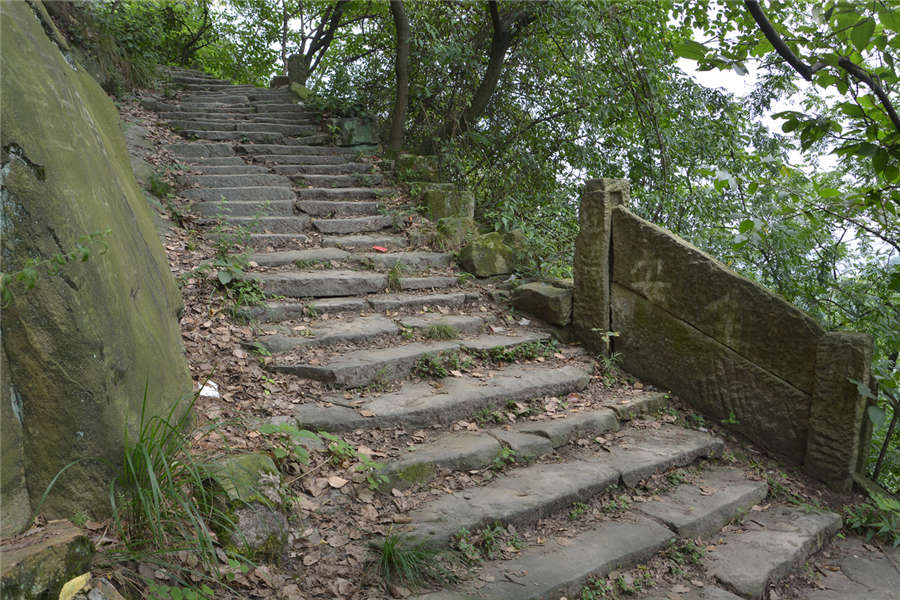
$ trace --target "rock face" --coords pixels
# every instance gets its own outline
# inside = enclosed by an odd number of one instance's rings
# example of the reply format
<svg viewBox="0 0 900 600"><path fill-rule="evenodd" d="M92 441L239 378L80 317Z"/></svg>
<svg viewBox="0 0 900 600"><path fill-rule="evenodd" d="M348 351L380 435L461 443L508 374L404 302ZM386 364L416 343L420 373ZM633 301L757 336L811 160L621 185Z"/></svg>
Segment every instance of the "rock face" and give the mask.
<svg viewBox="0 0 900 600"><path fill-rule="evenodd" d="M571 321L572 303L572 289L565 289L541 282L533 282L518 287L513 290L511 301L515 307L538 317L543 320L554 325L565 326Z"/></svg>
<svg viewBox="0 0 900 600"><path fill-rule="evenodd" d="M514 267L514 251L504 243L503 237L498 231L479 236L462 249L459 255L459 262L465 270L479 277L483 277L511 273Z"/></svg>
<svg viewBox="0 0 900 600"><path fill-rule="evenodd" d="M54 270L49 262L36 268L37 276L32 290L13 282L11 298L2 310L2 340L4 357L2 405L15 407L13 419L3 418L3 532L8 533L23 528L19 508L27 496L33 508L57 472L75 460L82 459L59 478L41 509L52 517L85 510L96 519L107 506L108 483L120 454L127 425L133 438L144 401L148 414L159 414L191 393L191 383L183 353L177 318L181 302L146 203L132 173L116 109L99 85L44 32L58 35L49 19L41 23L41 3L1 3L2 13L2 134L2 270L14 273L26 267L30 259L45 260L85 248L84 254ZM20 457L26 479L8 476L6 461Z"/></svg>
<svg viewBox="0 0 900 600"><path fill-rule="evenodd" d="M450 189L431 189L424 194L424 201L427 211L427 217L433 221L448 217L465 217L472 218L474 214L475 202L474 195L470 191Z"/></svg>
<svg viewBox="0 0 900 600"><path fill-rule="evenodd" d="M326 121L326 126L334 132L336 144L340 146L349 146L374 145L378 144L378 139L375 125L372 119L368 118L334 118Z"/></svg>
<svg viewBox="0 0 900 600"><path fill-rule="evenodd" d="M443 250L456 250L463 246L467 241L478 234L478 227L474 220L470 217L446 217L438 220L436 225L437 241Z"/></svg>

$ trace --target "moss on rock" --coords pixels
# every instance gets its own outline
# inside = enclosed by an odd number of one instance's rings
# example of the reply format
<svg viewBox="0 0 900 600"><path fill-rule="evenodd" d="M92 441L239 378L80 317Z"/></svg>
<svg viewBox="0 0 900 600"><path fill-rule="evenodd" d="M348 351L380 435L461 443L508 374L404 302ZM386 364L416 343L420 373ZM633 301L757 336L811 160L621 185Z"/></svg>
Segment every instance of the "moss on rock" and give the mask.
<svg viewBox="0 0 900 600"><path fill-rule="evenodd" d="M486 277L503 274L512 273L514 266L514 251L503 242L503 237L498 231L479 236L462 249L459 256L460 263L465 270L474 274L479 277Z"/></svg>

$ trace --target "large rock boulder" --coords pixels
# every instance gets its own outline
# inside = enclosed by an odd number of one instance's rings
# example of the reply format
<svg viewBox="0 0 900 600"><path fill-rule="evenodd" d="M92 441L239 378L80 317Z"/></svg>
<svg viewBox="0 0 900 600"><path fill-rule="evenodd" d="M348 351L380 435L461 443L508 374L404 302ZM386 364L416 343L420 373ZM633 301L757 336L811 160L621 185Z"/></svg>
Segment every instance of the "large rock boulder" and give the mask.
<svg viewBox="0 0 900 600"><path fill-rule="evenodd" d="M473 218L460 216L454 217L446 217L438 220L436 226L436 242L441 249L446 250L457 250L463 246L467 241L478 235L478 228Z"/></svg>
<svg viewBox="0 0 900 600"><path fill-rule="evenodd" d="M479 277L486 277L511 273L514 267L514 251L505 243L502 235L498 231L478 236L461 250L459 256L459 262L465 270Z"/></svg>
<svg viewBox="0 0 900 600"><path fill-rule="evenodd" d="M82 510L98 519L108 511L108 485L121 458L126 429L133 440L144 408L148 416L163 413L192 392L177 319L182 304L144 198L133 175L116 108L93 78L49 35L60 36L39 2L4 2L0 4L0 92L0 146L2 150L2 260L4 273L34 274L33 288L13 276L0 318L5 365L0 399L4 407L14 406L12 420L4 408L2 425L3 453L2 500L4 534L23 528L21 505L26 496L34 510L54 476L67 465L72 465L56 482L40 510L51 516L70 516ZM18 456L22 469L7 477L7 456Z"/></svg>
<svg viewBox="0 0 900 600"><path fill-rule="evenodd" d="M474 218L475 201L473 193L467 190L447 189L436 189L432 188L424 193L424 201L429 219L435 221L447 217L463 217Z"/></svg>
<svg viewBox="0 0 900 600"><path fill-rule="evenodd" d="M378 144L378 137L376 131L376 127L373 119L366 117L353 117L349 118L334 118L326 120L325 125L333 133L335 144L341 146L372 146Z"/></svg>
<svg viewBox="0 0 900 600"><path fill-rule="evenodd" d="M511 302L516 308L529 313L551 324L565 326L570 323L572 310L572 290L558 287L542 282L534 282L519 286L512 291Z"/></svg>

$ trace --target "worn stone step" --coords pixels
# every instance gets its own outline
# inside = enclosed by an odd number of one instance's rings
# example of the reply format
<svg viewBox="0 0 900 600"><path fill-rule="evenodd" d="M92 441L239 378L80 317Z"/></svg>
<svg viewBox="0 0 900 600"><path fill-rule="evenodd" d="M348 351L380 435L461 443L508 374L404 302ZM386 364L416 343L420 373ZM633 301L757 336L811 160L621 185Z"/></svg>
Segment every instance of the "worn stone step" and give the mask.
<svg viewBox="0 0 900 600"><path fill-rule="evenodd" d="M177 143L165 145L164 149L170 152L177 157L192 158L227 157L236 155L235 150L231 144L197 143Z"/></svg>
<svg viewBox="0 0 900 600"><path fill-rule="evenodd" d="M512 348L526 343L550 338L547 334L525 333L520 336L481 336L468 340L416 343L375 350L358 350L337 357L326 365L301 364L274 362L267 367L273 370L296 375L325 382L341 388L365 386L376 380L388 381L405 377L411 373L417 361L426 355L463 350L485 343L490 343L492 347Z"/></svg>
<svg viewBox="0 0 900 600"><path fill-rule="evenodd" d="M307 266L335 261L345 263L360 264L382 270L386 270L400 263L410 271L419 271L431 268L444 267L449 265L452 256L442 253L420 252L410 252L383 254L379 253L360 253L356 254L337 248L315 248L313 249L280 251L254 254L250 256L249 260L266 267L294 264Z"/></svg>
<svg viewBox="0 0 900 600"><path fill-rule="evenodd" d="M232 107L248 107L249 99L246 95L235 94L230 96L218 96L214 98L191 98L185 99L177 105L178 109L183 110L202 110L205 112L214 112L221 109L229 109Z"/></svg>
<svg viewBox="0 0 900 600"><path fill-rule="evenodd" d="M196 202L190 206L191 210L204 217L219 217L223 216L230 217L274 216L287 217L295 215L293 208L293 202L289 200L279 200L277 201L218 201Z"/></svg>
<svg viewBox="0 0 900 600"><path fill-rule="evenodd" d="M343 154L258 154L253 157L255 161L273 165L337 165L346 164L353 161L354 157Z"/></svg>
<svg viewBox="0 0 900 600"><path fill-rule="evenodd" d="M646 596L641 596L640 600L672 600L673 598L677 600L741 600L741 598L719 587L710 585L706 585L702 588L693 587L683 594L684 584L668 585L663 584L661 587L654 588L652 592ZM832 600L846 600L846 597L832 598Z"/></svg>
<svg viewBox="0 0 900 600"><path fill-rule="evenodd" d="M335 248L312 248L301 250L289 250L270 252L256 253L249 255L248 260L261 266L268 267L281 266L293 264L303 267L335 261L342 262L347 261L352 255L348 252Z"/></svg>
<svg viewBox="0 0 900 600"><path fill-rule="evenodd" d="M374 310L383 312L388 311L394 312L402 310L419 309L423 307L433 307L456 308L462 306L472 299L465 292L453 292L449 293L420 295L410 294L382 294L368 297L367 301Z"/></svg>
<svg viewBox="0 0 900 600"><path fill-rule="evenodd" d="M205 109L187 108L179 106L160 105L158 115L160 119L167 121L186 119L227 119L248 118L249 115L255 114L251 108L239 106L227 107L227 109L217 110Z"/></svg>
<svg viewBox="0 0 900 600"><path fill-rule="evenodd" d="M325 188L344 188L363 187L382 186L388 183L387 177L379 173L370 173L368 174L345 174L341 175L321 174L301 174L291 176L291 180L298 185Z"/></svg>
<svg viewBox="0 0 900 600"><path fill-rule="evenodd" d="M561 396L584 389L590 381L590 374L576 367L554 367L531 365L508 365L487 381L467 375L460 377L448 377L441 380L442 388L437 390L427 382L405 382L400 390L379 396L365 399L356 409L345 406L347 401L338 396L333 399L340 403L332 406L304 405L298 408L296 415L298 422L305 426L331 431L345 431L363 427L422 426L448 424L472 416L477 410L501 408L511 401L525 401L546 396ZM359 410L365 410L367 417L360 414Z"/></svg>
<svg viewBox="0 0 900 600"><path fill-rule="evenodd" d="M322 237L321 245L325 247L336 247L346 249L370 249L374 246L384 247L390 249L400 249L408 246L408 241L405 235L399 234L380 234L376 235L325 236Z"/></svg>
<svg viewBox="0 0 900 600"><path fill-rule="evenodd" d="M279 333L263 335L256 338L253 342L263 346L271 353L275 354L305 347L316 347L344 343L364 343L381 337L397 335L400 329L392 320L379 316L368 316L345 320L332 320L315 323L298 331L294 331L286 327L281 327Z"/></svg>
<svg viewBox="0 0 900 600"><path fill-rule="evenodd" d="M358 153L351 149L342 148L330 146L304 145L299 143L295 145L291 144L241 144L236 146L237 152L254 156L263 157L267 155L320 155L345 156L354 156Z"/></svg>
<svg viewBox="0 0 900 600"><path fill-rule="evenodd" d="M257 215L247 216L232 216L223 217L224 222L228 224L243 227L249 232L256 234L294 234L301 233L310 229L310 219L304 215L282 216L261 216Z"/></svg>
<svg viewBox="0 0 900 600"><path fill-rule="evenodd" d="M292 271L276 273L250 274L249 276L259 281L263 288L270 294L296 298L309 297L323 297L346 296L378 292L384 290L388 284L388 278L385 274L369 272L342 270L331 270L329 271L306 271L300 272Z"/></svg>
<svg viewBox="0 0 900 600"><path fill-rule="evenodd" d="M400 317L397 321L401 327L411 330L427 332L431 327L443 327L448 328L457 334L474 335L483 332L485 325L485 319L475 315L459 315L425 314L426 315Z"/></svg>
<svg viewBox="0 0 900 600"><path fill-rule="evenodd" d="M259 132L295 136L308 136L320 133L315 127L292 124L269 123L246 120L228 119L213 120L197 119L186 120L181 119L169 121L169 126L176 130L198 130L252 132Z"/></svg>
<svg viewBox="0 0 900 600"><path fill-rule="evenodd" d="M248 245L253 248L264 248L269 246L286 247L294 247L302 245L306 243L310 240L309 236L301 233L255 233L250 235Z"/></svg>
<svg viewBox="0 0 900 600"><path fill-rule="evenodd" d="M746 517L738 530L721 535L714 551L707 552L703 560L704 568L727 589L748 600L760 600L765 597L768 584L782 578L796 567L804 563L809 556L820 549L842 526L841 517L835 513L810 511L802 507L777 506L762 512L754 512Z"/></svg>
<svg viewBox="0 0 900 600"><path fill-rule="evenodd" d="M268 172L264 166L258 165L250 165L246 164L242 162L223 165L192 165L189 169L189 175L234 175L257 174L264 174Z"/></svg>
<svg viewBox="0 0 900 600"><path fill-rule="evenodd" d="M374 164L363 162L345 162L338 164L283 164L272 167L272 171L276 173L288 176L315 175L335 175L358 174L367 174L374 173Z"/></svg>
<svg viewBox="0 0 900 600"><path fill-rule="evenodd" d="M213 188L194 188L185 190L180 194L185 198L199 202L232 201L255 202L282 201L294 201L295 195L291 188L283 187L255 186L253 187Z"/></svg>
<svg viewBox="0 0 900 600"><path fill-rule="evenodd" d="M313 226L322 233L329 234L349 234L378 231L393 226L393 218L389 215L372 215L374 216L353 217L330 219L313 218Z"/></svg>
<svg viewBox="0 0 900 600"><path fill-rule="evenodd" d="M223 157L206 157L190 158L180 159L184 163L191 169L197 168L201 169L224 166L248 166L246 162L240 157L236 156L227 156Z"/></svg>
<svg viewBox="0 0 900 600"><path fill-rule="evenodd" d="M366 216L377 215L379 210L379 203L370 201L349 201L327 200L301 200L296 203L296 208L304 213L314 216Z"/></svg>
<svg viewBox="0 0 900 600"><path fill-rule="evenodd" d="M370 200L389 197L397 194L397 189L388 187L374 188L362 187L360 188L296 188L297 197L304 200L308 199L313 200L325 200L329 199L340 200Z"/></svg>
<svg viewBox="0 0 900 600"><path fill-rule="evenodd" d="M180 179L183 183L211 189L226 188L271 187L279 187L290 188L290 183L288 179L282 176L266 173L254 173L250 174L208 175L184 175Z"/></svg>
<svg viewBox="0 0 900 600"><path fill-rule="evenodd" d="M269 144L281 142L284 138L283 134L277 133L246 132L228 131L194 130L182 130L178 132L184 137L196 139L203 139L215 141L254 142Z"/></svg>
<svg viewBox="0 0 900 600"><path fill-rule="evenodd" d="M724 446L721 440L701 432L670 426L654 430L628 430L608 452L583 453L578 459L563 463L538 464L514 470L484 486L445 495L408 515L412 520L411 534L429 545L445 545L462 528L472 531L493 523L521 525L536 521L577 501L583 501L618 484L632 485L654 473L689 464L698 458L719 454ZM667 538L673 534L667 529Z"/></svg>
<svg viewBox="0 0 900 600"><path fill-rule="evenodd" d="M449 267L452 261L452 255L446 253L419 251L408 251L410 252L391 253L369 252L354 255L353 260L372 266L377 269L386 270L399 265L407 271L423 271L428 269Z"/></svg>
<svg viewBox="0 0 900 600"><path fill-rule="evenodd" d="M458 284L458 278L447 276L420 276L418 277L400 277L397 287L401 290L430 290L453 287Z"/></svg>
<svg viewBox="0 0 900 600"><path fill-rule="evenodd" d="M640 515L627 515L621 520L605 522L573 538L552 539L542 546L527 548L514 559L485 565L478 590L468 591L445 591L410 597L410 600L557 600L561 598L582 598L582 587L595 578L603 579L616 569L626 568L646 560L664 548L672 538L671 530Z"/></svg>
<svg viewBox="0 0 900 600"><path fill-rule="evenodd" d="M302 104L286 103L272 103L268 104L257 104L256 107L259 113L267 112L290 113L301 114L305 116L316 116L316 113L309 111L309 109Z"/></svg>

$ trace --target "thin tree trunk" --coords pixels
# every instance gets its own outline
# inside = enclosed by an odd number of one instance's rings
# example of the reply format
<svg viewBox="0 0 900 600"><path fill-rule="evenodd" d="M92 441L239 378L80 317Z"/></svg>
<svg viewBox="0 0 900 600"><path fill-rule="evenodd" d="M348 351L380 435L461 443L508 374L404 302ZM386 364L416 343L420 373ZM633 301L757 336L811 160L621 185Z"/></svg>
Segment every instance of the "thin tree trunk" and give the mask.
<svg viewBox="0 0 900 600"><path fill-rule="evenodd" d="M396 31L396 56L395 61L396 83L396 95L392 118L391 130L389 146L392 151L398 152L403 148L405 123L408 106L409 78L408 67L410 35L408 18L401 0L391 0L390 5Z"/></svg>

